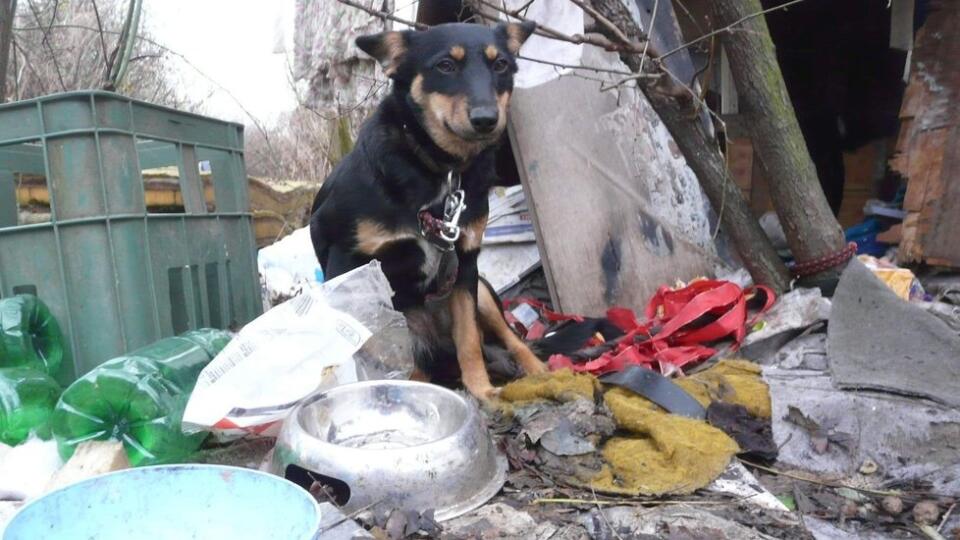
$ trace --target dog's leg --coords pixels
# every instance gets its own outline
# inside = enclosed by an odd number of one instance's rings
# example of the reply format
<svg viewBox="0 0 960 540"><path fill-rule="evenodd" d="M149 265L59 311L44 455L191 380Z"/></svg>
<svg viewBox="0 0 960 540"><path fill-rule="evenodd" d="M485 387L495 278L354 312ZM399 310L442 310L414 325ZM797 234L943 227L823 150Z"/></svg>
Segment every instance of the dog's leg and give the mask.
<svg viewBox="0 0 960 540"><path fill-rule="evenodd" d="M478 293L479 275L477 263L481 241L486 224L486 199L484 195L482 208L477 208L479 216L469 221L462 229L461 237L456 246L459 264L456 281L449 300L453 326L453 336L457 351L457 357L461 370L463 384L471 394L481 399L489 399L495 396L496 390L491 384L483 359L478 321Z"/></svg>
<svg viewBox="0 0 960 540"><path fill-rule="evenodd" d="M430 382L431 380L430 376L426 372L415 366L408 380L414 381L421 382Z"/></svg>
<svg viewBox="0 0 960 540"><path fill-rule="evenodd" d="M510 329L505 320L502 312L493 292L487 283L481 280L478 285L478 296L480 321L483 328L492 333L499 339L519 364L526 374L532 374L546 372L546 367L520 338Z"/></svg>

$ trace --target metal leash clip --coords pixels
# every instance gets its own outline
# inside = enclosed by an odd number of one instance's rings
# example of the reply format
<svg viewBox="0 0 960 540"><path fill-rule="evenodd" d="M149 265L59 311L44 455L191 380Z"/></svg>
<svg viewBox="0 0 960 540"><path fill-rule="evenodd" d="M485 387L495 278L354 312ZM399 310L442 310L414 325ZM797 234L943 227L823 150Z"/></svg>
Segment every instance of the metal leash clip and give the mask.
<svg viewBox="0 0 960 540"><path fill-rule="evenodd" d="M442 226L439 235L444 241L453 244L459 239L461 232L459 222L461 214L466 207L465 200L465 194L462 188L449 193L445 199L444 204L444 216Z"/></svg>

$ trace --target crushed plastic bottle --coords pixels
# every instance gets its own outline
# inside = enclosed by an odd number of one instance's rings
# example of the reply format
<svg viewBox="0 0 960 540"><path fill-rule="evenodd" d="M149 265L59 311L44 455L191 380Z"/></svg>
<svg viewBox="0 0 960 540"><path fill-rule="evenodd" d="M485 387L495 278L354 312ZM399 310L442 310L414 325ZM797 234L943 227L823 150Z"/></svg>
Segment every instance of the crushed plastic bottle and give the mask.
<svg viewBox="0 0 960 540"><path fill-rule="evenodd" d="M195 452L207 433L184 434L181 429L183 411L201 371L230 340L230 335L222 330L203 329L164 339L145 347L105 362L70 385L64 392L54 412L53 429L62 457L66 460L72 455L77 445L87 440L115 439L123 442L131 463L135 466L182 462Z"/></svg>
<svg viewBox="0 0 960 540"><path fill-rule="evenodd" d="M26 367L42 371L52 377L57 377L62 366L70 361L69 349L59 325L47 306L34 295L23 294L0 300L0 367Z"/></svg>
<svg viewBox="0 0 960 540"><path fill-rule="evenodd" d="M48 440L51 436L51 418L54 408L61 393L61 389L57 382L46 374L36 370L25 368L0 368L0 442L11 446L15 446L27 440L32 432L42 440Z"/></svg>

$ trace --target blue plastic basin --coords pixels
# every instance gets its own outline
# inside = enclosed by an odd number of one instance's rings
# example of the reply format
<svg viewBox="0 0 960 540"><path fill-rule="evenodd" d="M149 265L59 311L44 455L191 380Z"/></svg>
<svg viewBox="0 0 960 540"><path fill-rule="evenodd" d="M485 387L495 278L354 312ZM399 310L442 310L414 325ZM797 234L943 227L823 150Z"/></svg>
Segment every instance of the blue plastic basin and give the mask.
<svg viewBox="0 0 960 540"><path fill-rule="evenodd" d="M3 540L132 540L144 538L159 540L306 540L315 538L319 529L320 516L317 504L309 493L283 478L248 469L209 465L170 465L125 470L89 479L50 493L24 506L8 524Z"/></svg>

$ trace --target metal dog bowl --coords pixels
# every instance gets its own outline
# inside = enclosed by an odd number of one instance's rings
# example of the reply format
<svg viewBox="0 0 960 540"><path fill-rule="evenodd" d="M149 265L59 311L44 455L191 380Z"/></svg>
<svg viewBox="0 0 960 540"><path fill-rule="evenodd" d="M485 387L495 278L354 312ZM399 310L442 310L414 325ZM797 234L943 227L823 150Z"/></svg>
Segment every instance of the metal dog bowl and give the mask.
<svg viewBox="0 0 960 540"><path fill-rule="evenodd" d="M347 514L371 507L423 511L434 508L436 520L449 519L479 507L499 491L505 480L507 463L493 443L482 422L477 408L460 395L438 386L413 381L370 381L344 385L314 396L294 410L283 426L273 457L273 473L290 477L299 468L346 485L350 493L342 509Z"/></svg>

